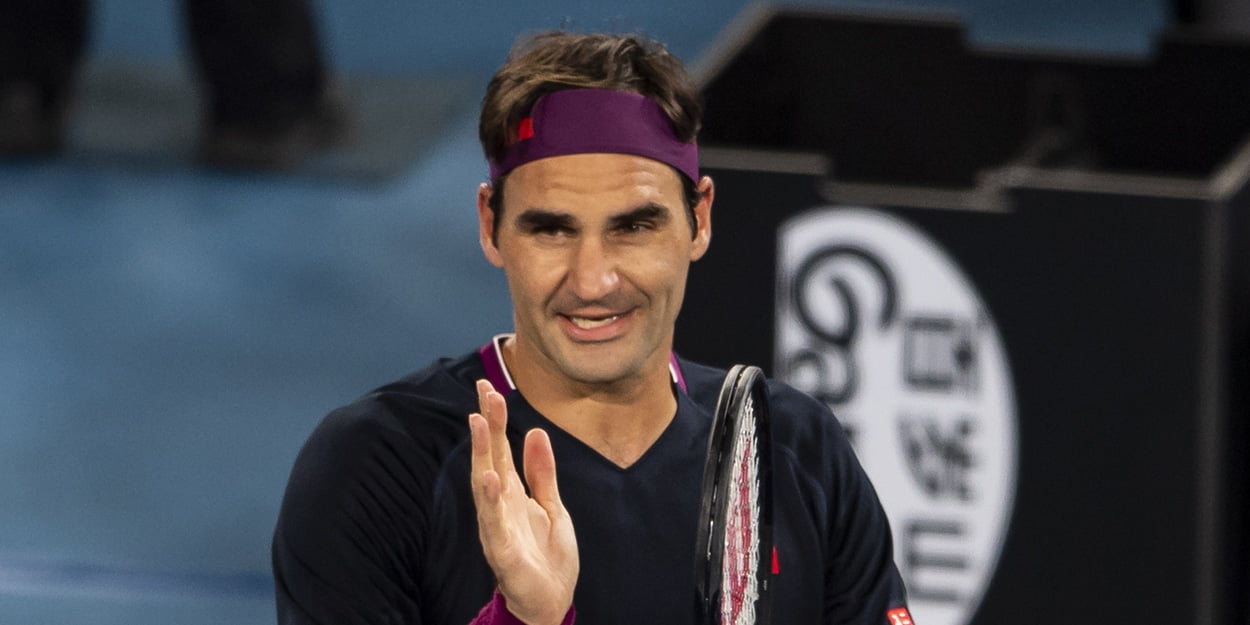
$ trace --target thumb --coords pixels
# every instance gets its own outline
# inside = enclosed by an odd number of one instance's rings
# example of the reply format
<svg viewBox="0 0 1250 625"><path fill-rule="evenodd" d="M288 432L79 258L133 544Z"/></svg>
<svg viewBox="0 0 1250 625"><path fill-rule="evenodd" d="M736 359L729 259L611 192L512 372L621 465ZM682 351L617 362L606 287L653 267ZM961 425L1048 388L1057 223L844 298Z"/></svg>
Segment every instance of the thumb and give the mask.
<svg viewBox="0 0 1250 625"><path fill-rule="evenodd" d="M532 498L540 504L549 514L563 507L560 497L557 483L555 459L550 440L545 431L537 428L528 431L524 442L523 467L527 483L530 488Z"/></svg>

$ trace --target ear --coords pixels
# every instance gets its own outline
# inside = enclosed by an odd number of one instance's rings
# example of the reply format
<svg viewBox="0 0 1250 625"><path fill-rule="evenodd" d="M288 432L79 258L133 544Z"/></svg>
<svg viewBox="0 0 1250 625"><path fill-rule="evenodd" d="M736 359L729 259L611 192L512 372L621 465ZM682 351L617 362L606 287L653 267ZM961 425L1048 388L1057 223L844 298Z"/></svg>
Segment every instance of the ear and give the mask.
<svg viewBox="0 0 1250 625"><path fill-rule="evenodd" d="M502 257L494 242L495 225L495 216L489 205L493 190L488 183L481 183L477 193L477 205L479 221L479 242L486 258L492 265L502 268L503 264Z"/></svg>
<svg viewBox="0 0 1250 625"><path fill-rule="evenodd" d="M696 229L691 250L690 260L695 261L702 257L707 251L710 245L711 233L711 211L714 198L714 184L711 178L707 176L702 176L698 184L697 189L701 198L694 208L694 214L696 221Z"/></svg>

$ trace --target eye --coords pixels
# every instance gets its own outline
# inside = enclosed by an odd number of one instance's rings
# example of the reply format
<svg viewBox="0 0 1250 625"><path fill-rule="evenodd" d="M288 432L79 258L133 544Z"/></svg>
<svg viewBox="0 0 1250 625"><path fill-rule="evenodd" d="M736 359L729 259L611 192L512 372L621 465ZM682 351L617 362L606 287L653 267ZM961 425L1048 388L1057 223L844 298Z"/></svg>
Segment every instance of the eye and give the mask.
<svg viewBox="0 0 1250 625"><path fill-rule="evenodd" d="M528 211L518 218L518 229L527 235L546 238L563 237L571 236L576 234L575 224L573 220L564 215L550 213L543 211Z"/></svg>
<svg viewBox="0 0 1250 625"><path fill-rule="evenodd" d="M640 236L665 229L670 220L670 211L661 205L650 203L617 216L613 220L611 229L614 233L624 236Z"/></svg>
<svg viewBox="0 0 1250 625"><path fill-rule="evenodd" d="M530 229L530 234L549 236L566 236L572 233L572 229L564 225L554 224L544 224L535 226Z"/></svg>
<svg viewBox="0 0 1250 625"><path fill-rule="evenodd" d="M656 225L654 221L645 219L637 219L624 222L618 227L618 231L627 234L639 234L651 231L655 229Z"/></svg>

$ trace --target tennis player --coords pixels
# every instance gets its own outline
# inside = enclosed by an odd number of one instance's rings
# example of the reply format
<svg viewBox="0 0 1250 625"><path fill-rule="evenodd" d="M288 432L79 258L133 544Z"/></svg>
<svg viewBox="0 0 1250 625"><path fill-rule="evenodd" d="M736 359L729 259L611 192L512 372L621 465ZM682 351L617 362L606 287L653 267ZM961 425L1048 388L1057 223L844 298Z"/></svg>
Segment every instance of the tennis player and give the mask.
<svg viewBox="0 0 1250 625"><path fill-rule="evenodd" d="M725 373L673 355L673 334L690 264L706 253L710 240L714 182L699 172L696 139L701 117L701 102L681 63L658 43L635 37L548 33L519 44L488 85L479 125L491 177L476 192L481 245L487 259L505 272L510 288L515 328L460 357L443 359L329 414L306 442L293 468L272 545L279 622L293 624L690 624L695 620L694 562L700 489L711 416ZM770 381L774 475L774 553L764 558L771 574L773 624L909 625L902 584L892 558L890 529L877 498L835 419L822 404L782 384Z"/></svg>

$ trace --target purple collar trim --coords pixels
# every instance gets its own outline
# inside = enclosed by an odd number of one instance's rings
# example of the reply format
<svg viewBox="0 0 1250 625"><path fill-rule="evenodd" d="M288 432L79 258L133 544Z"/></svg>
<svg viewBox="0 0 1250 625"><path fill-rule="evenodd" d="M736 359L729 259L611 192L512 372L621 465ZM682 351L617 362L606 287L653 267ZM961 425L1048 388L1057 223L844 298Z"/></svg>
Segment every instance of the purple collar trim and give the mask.
<svg viewBox="0 0 1250 625"><path fill-rule="evenodd" d="M486 378L494 388L505 395L517 389L508 372L502 356L502 342L514 335L507 333L494 336L492 340L480 347L478 352L485 371ZM689 391L675 354L670 354L669 370L672 379L684 393Z"/></svg>
<svg viewBox="0 0 1250 625"><path fill-rule="evenodd" d="M601 89L569 89L551 93L539 98L531 110L530 116L521 120L517 132L518 140L503 150L499 159L490 161L491 181L528 162L554 156L588 153L616 153L638 155L671 165L695 183L699 181L698 150L695 142L686 143L677 139L670 121L657 103L642 94Z"/></svg>

